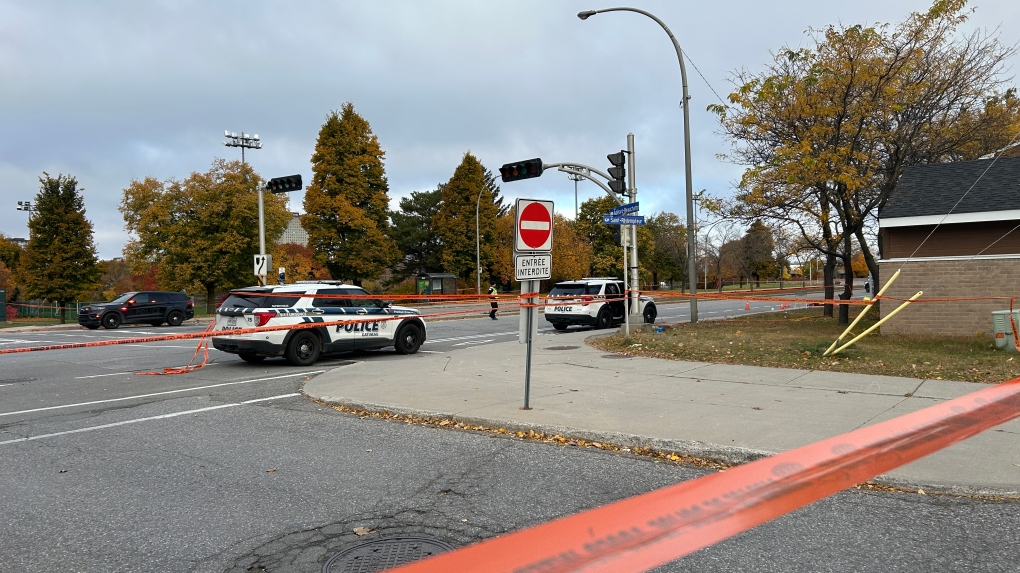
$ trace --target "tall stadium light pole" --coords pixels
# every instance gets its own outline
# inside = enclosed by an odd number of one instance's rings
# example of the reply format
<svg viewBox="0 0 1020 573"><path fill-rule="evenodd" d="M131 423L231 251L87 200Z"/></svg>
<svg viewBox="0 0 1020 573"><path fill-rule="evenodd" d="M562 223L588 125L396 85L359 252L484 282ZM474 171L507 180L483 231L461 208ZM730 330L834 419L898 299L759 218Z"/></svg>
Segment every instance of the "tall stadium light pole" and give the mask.
<svg viewBox="0 0 1020 573"><path fill-rule="evenodd" d="M227 131L224 131L224 135L227 139L223 144L228 147L240 147L242 154L242 163L245 163L244 149L261 149L262 144L257 133L250 136L246 133L239 134Z"/></svg>
<svg viewBox="0 0 1020 573"><path fill-rule="evenodd" d="M237 134L225 130L224 135L227 139L223 144L228 147L240 147L242 154L242 164L245 165L244 149L261 149L262 144L257 133L250 136L246 133ZM260 255L266 255L264 231L264 214L263 185L259 183L258 190L258 202Z"/></svg>
<svg viewBox="0 0 1020 573"><path fill-rule="evenodd" d="M615 7L606 9L583 11L577 14L579 19L584 20L598 13L617 11L628 11L638 13L650 18L660 25L672 41L679 61L682 83L682 100L684 127L686 191L687 225L688 245L687 252L689 261L696 261L695 226L693 208L693 197L691 167L691 157L688 84L683 53L677 40L665 23L649 12L631 7ZM688 264L689 276L689 281L691 285L691 297L690 302L691 322L696 323L698 319L697 306L697 273L695 264Z"/></svg>
<svg viewBox="0 0 1020 573"><path fill-rule="evenodd" d="M33 215L37 210L35 206L29 201L18 201L17 204L18 205L17 210L24 211L28 212L29 221L31 221Z"/></svg>

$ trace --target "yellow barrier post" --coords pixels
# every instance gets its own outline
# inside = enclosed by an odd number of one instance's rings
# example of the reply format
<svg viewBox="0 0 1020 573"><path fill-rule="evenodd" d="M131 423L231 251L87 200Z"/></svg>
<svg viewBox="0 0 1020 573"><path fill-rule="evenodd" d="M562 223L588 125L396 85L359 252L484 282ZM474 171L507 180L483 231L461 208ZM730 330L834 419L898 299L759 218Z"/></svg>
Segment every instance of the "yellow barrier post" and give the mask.
<svg viewBox="0 0 1020 573"><path fill-rule="evenodd" d="M833 355L838 353L853 344L858 340L862 338L877 328L896 314L912 302L923 295L923 291L918 291L917 293L894 310L871 327L839 348L832 352Z"/></svg>
<svg viewBox="0 0 1020 573"><path fill-rule="evenodd" d="M823 354L824 357L829 355L840 341L848 335L856 325L867 313L872 307L872 305L868 305L864 309L855 319L832 344ZM875 299L878 299L885 291L898 277L900 273L900 269L898 269L888 280L879 292L875 294Z"/></svg>

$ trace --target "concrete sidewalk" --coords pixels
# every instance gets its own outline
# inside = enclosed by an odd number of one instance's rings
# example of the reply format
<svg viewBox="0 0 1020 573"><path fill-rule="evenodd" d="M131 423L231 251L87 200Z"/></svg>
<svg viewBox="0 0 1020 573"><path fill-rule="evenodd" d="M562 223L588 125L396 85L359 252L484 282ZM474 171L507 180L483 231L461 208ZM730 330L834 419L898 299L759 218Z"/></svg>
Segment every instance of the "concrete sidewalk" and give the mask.
<svg viewBox="0 0 1020 573"><path fill-rule="evenodd" d="M584 344L591 331L537 337L533 352L530 401L533 410L523 411L525 346L514 341L481 345L450 353L421 353L407 357L386 357L339 367L306 383L304 390L312 398L347 406L409 414L440 415L479 425L541 431L590 440L633 446L646 446L737 463L808 444L913 411L987 387L973 383L674 361L607 354ZM931 492L1020 496L1020 420L1014 420L882 476L878 482Z"/></svg>

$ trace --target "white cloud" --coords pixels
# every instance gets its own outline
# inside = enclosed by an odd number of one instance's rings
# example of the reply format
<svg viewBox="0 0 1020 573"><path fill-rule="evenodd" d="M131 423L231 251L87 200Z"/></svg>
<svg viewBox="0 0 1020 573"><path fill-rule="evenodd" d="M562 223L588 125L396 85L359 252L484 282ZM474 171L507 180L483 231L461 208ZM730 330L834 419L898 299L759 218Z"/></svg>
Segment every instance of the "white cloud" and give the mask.
<svg viewBox="0 0 1020 573"><path fill-rule="evenodd" d="M0 169L7 206L0 209L0 233L25 236L25 214L13 209L17 199L34 197L41 172L75 174L81 185L102 258L118 256L127 239L117 205L130 180L147 176L184 179L193 171L206 171L215 157L240 158L239 150L222 146L223 129L261 134L265 148L245 154L250 163L267 178L301 172L308 182L315 138L326 114L349 100L371 124L383 147L393 200L448 179L465 151L471 150L493 171L505 162L533 157L607 167L605 155L625 146L627 132L636 134L639 197L645 212L668 210L684 215L683 146L679 67L669 39L653 21L634 13L599 14L583 22L574 16L581 10L604 6L594 2L524 0L497 2L391 0L386 2L320 1L285 3L264 0L131 2L98 0L86 2L0 0L0 126ZM689 57L694 188L725 193L741 172L716 157L728 149L705 106L718 100L693 63L721 97L731 89L727 79L738 68L759 69L782 45L802 45L806 29L834 23L900 22L910 11L925 10L929 2L776 2L683 3L662 0L639 3L668 24ZM573 183L555 171L535 180L502 186L505 196L552 197L564 214L573 215ZM969 26L996 27L1016 13L1005 0L983 2ZM1002 29L1003 44L1016 44L1018 31L1013 27ZM579 184L581 199L597 194L593 184ZM299 209L301 196L295 192L290 206Z"/></svg>

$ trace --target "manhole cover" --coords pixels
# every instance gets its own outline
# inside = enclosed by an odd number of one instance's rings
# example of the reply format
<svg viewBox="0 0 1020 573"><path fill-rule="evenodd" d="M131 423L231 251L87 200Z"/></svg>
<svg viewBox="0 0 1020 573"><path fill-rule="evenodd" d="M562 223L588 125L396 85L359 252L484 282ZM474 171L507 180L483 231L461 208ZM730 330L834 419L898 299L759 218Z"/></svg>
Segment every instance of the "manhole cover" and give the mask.
<svg viewBox="0 0 1020 573"><path fill-rule="evenodd" d="M609 354L608 354L600 356L603 358L610 359L621 359L630 358L629 356L625 355Z"/></svg>
<svg viewBox="0 0 1020 573"><path fill-rule="evenodd" d="M557 351L566 350L574 350L580 348L579 346L555 346L553 347L547 347L546 350L553 350Z"/></svg>
<svg viewBox="0 0 1020 573"><path fill-rule="evenodd" d="M451 545L438 540L416 537L396 537L369 541L350 548L337 554L328 560L322 569L323 573L373 573L412 562L453 549Z"/></svg>

